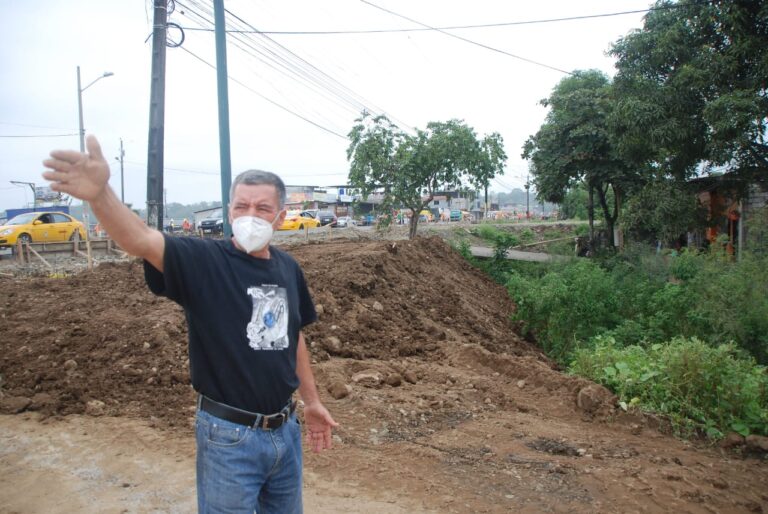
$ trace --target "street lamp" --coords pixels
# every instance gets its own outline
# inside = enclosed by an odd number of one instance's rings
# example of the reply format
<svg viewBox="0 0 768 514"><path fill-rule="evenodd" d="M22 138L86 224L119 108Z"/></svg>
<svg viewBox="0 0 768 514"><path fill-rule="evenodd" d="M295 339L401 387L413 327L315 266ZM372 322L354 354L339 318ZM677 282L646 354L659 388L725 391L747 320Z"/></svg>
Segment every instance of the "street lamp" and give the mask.
<svg viewBox="0 0 768 514"><path fill-rule="evenodd" d="M80 149L81 153L85 153L85 131L83 122L82 93L100 79L107 77L112 76L113 72L105 72L84 87L81 87L80 67L77 65L77 78L78 100L79 122L79 129ZM90 231L87 202L83 201L83 218L86 230L86 234L89 236ZM86 248L87 252L88 270L92 269L90 237L86 238Z"/></svg>
<svg viewBox="0 0 768 514"><path fill-rule="evenodd" d="M21 181L17 181L11 180L10 183L11 183L18 186L29 186L31 189L33 193L33 204L35 208L37 205L37 198L36 194L35 183Z"/></svg>
<svg viewBox="0 0 768 514"><path fill-rule="evenodd" d="M84 142L85 136L85 131L83 121L82 96L82 92L91 86L100 79L112 76L115 73L109 72L105 72L94 80L84 87L81 87L80 67L77 65L77 76L78 98L79 122L80 148L81 153L85 151L85 146Z"/></svg>

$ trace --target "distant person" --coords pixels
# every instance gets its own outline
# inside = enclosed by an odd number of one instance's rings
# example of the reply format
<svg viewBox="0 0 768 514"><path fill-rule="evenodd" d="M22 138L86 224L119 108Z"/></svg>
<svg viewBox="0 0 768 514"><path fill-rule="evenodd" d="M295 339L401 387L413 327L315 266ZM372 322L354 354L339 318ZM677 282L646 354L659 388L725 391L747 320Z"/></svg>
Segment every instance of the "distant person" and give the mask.
<svg viewBox="0 0 768 514"><path fill-rule="evenodd" d="M283 181L272 173L254 170L243 172L232 182L228 215L234 232L233 239L196 239L163 234L147 226L120 201L108 184L110 169L94 136L87 137L87 153L54 150L44 164L49 170L42 175L54 189L88 202L104 227L127 253L144 258L145 279L151 291L169 298L184 307L188 326L191 381L199 396L196 420L198 512L243 512L265 514L302 513L302 466L301 433L292 396L297 388L304 403L304 420L309 444L315 452L332 447L332 428L338 426L319 398L302 329L317 318L300 265L286 253L269 245L273 230L284 222L286 193Z"/></svg>
<svg viewBox="0 0 768 514"><path fill-rule="evenodd" d="M186 218L185 217L182 223L182 229L184 234L189 234L191 229L190 221Z"/></svg>

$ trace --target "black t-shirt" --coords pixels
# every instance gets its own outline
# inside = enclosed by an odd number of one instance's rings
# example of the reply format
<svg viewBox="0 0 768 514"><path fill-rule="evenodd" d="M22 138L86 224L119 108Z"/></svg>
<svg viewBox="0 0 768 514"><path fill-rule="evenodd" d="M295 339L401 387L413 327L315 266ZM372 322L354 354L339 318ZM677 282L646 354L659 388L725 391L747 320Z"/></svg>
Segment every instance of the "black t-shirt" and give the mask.
<svg viewBox="0 0 768 514"><path fill-rule="evenodd" d="M296 368L296 356L298 335L302 327L316 320L316 312L300 267L290 255L270 245L270 259L255 258L237 249L231 240L215 240L165 236L164 271L160 272L149 263L144 263L146 282L153 293L165 296L184 307L188 326L191 381L195 390L218 402L249 411L270 414L284 407L299 384Z"/></svg>

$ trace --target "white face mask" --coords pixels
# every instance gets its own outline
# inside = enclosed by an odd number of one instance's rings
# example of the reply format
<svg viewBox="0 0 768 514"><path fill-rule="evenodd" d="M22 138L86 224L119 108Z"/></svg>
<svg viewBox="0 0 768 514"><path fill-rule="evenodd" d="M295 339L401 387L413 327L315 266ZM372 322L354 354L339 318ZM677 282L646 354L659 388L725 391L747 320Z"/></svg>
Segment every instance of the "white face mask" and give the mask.
<svg viewBox="0 0 768 514"><path fill-rule="evenodd" d="M232 223L233 234L238 244L243 248L246 253L250 253L262 250L269 242L273 234L272 224L258 217L250 216L241 216L234 219Z"/></svg>

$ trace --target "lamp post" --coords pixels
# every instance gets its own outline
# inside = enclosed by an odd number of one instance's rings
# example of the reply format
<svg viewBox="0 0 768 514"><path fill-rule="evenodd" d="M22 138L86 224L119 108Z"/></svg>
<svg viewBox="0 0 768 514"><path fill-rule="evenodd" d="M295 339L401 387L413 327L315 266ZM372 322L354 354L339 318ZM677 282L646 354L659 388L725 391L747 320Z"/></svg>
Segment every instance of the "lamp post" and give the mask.
<svg viewBox="0 0 768 514"><path fill-rule="evenodd" d="M114 158L120 162L121 191L121 202L125 204L124 193L124 162L125 152L123 146L123 141L120 137L120 156Z"/></svg>
<svg viewBox="0 0 768 514"><path fill-rule="evenodd" d="M17 181L11 180L10 183L11 183L18 186L29 186L31 189L33 193L33 205L36 209L37 203L37 198L36 194L35 183L21 181Z"/></svg>
<svg viewBox="0 0 768 514"><path fill-rule="evenodd" d="M82 93L99 80L106 77L112 76L113 72L105 72L84 87L81 87L80 67L77 65L77 84L78 98L79 128L80 150L83 154L85 151L85 131L83 121ZM88 270L92 269L91 247L89 234L90 230L88 212L88 206L87 202L83 201L83 215L86 231L86 248L87 252Z"/></svg>
<svg viewBox="0 0 768 514"><path fill-rule="evenodd" d="M82 94L83 92L99 80L108 77L115 75L111 72L105 72L84 87L81 87L80 67L77 65L77 77L78 99L79 123L80 145L80 151L85 152L85 145L84 141L85 137L85 131L83 121Z"/></svg>

